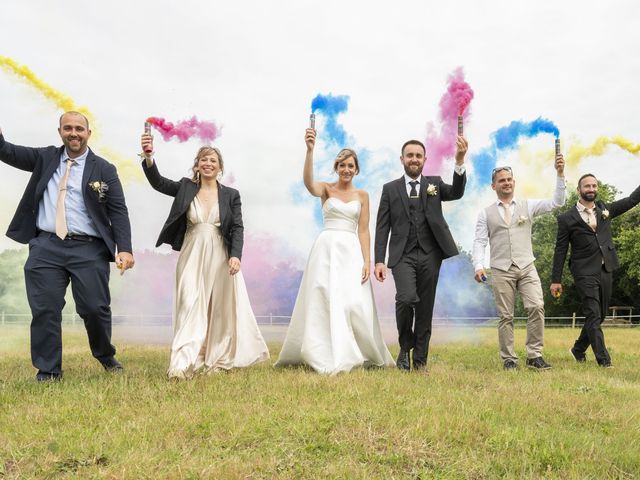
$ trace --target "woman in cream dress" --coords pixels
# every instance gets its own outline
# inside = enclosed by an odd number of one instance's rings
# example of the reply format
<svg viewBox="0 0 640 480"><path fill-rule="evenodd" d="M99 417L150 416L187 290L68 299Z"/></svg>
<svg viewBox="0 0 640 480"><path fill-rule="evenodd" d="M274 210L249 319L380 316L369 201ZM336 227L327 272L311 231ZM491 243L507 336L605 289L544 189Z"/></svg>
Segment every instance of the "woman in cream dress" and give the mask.
<svg viewBox="0 0 640 480"><path fill-rule="evenodd" d="M268 351L253 314L240 268L243 242L243 230L240 195L237 190L220 184L217 179L225 167L219 149L208 147L200 148L194 161L192 177L174 181L161 176L153 157L153 139L146 134L141 137L144 154L143 169L148 181L155 190L175 198L169 216L162 229L156 246L167 243L180 252L177 264L174 311L174 331L168 377L189 378L197 371L213 372L251 365L269 358Z"/></svg>

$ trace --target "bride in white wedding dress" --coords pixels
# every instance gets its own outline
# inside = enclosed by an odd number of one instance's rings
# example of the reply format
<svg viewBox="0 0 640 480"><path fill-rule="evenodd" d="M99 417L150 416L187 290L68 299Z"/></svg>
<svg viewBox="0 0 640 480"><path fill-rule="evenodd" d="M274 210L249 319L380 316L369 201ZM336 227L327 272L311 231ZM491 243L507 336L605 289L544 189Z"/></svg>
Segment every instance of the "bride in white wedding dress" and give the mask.
<svg viewBox="0 0 640 480"><path fill-rule="evenodd" d="M307 128L305 138L307 149L303 176L305 185L311 194L321 198L324 223L324 228L313 245L304 273L287 333L276 367L305 364L320 373L331 374L351 370L356 367L390 367L395 365L382 337L369 277L370 268L369 200L367 192L354 188L352 178L360 172L356 153L350 149L341 149L334 163L334 170L339 177L336 183L316 182L313 178L313 151L315 143L315 130Z"/></svg>

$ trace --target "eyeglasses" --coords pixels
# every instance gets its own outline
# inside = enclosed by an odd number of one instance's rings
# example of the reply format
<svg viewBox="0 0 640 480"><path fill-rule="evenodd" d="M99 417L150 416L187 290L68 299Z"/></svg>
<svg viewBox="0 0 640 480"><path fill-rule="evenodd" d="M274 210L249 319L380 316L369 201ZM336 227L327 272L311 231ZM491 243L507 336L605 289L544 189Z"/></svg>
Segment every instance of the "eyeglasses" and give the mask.
<svg viewBox="0 0 640 480"><path fill-rule="evenodd" d="M512 174L512 168L509 166L501 166L493 169L491 174L491 178L492 184L495 180L496 174L502 171L506 171Z"/></svg>

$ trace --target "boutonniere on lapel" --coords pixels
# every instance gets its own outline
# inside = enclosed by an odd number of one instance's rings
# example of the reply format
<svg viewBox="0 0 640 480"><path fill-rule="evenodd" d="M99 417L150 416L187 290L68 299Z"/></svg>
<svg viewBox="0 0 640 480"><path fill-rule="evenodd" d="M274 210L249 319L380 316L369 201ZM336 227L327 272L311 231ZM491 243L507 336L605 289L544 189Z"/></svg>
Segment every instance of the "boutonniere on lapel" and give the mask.
<svg viewBox="0 0 640 480"><path fill-rule="evenodd" d="M607 220L610 214L608 210L605 208L603 208L602 211L601 215L603 220Z"/></svg>
<svg viewBox="0 0 640 480"><path fill-rule="evenodd" d="M517 220L517 225L523 225L528 219L529 218L521 214Z"/></svg>
<svg viewBox="0 0 640 480"><path fill-rule="evenodd" d="M432 184L428 184L426 190L427 195L432 196L434 196L438 194L436 185Z"/></svg>
<svg viewBox="0 0 640 480"><path fill-rule="evenodd" d="M92 190L98 194L98 201L101 203L106 201L106 193L109 189L109 186L104 182L98 180L89 182L89 186Z"/></svg>

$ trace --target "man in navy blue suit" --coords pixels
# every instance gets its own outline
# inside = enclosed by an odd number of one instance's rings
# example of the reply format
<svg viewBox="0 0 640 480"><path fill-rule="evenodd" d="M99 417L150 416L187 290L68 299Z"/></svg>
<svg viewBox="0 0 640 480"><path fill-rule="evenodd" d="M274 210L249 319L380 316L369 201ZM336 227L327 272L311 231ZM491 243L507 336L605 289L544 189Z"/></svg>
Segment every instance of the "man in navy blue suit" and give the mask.
<svg viewBox="0 0 640 480"><path fill-rule="evenodd" d="M109 283L110 262L114 260L122 272L134 266L131 244L131 228L122 187L114 166L96 155L89 149L87 143L91 135L87 118L78 112L66 112L60 118L58 131L63 143L61 147L34 148L14 145L6 141L0 129L0 161L32 174L6 235L19 243L29 243L29 255L24 268L27 296L32 313L31 334L32 363L38 370L37 381L58 380L62 378L61 312L65 304L64 297L70 281L77 312L84 321L92 354L108 372L122 370L122 366L115 358L115 349L111 342L111 317Z"/></svg>

